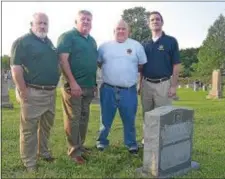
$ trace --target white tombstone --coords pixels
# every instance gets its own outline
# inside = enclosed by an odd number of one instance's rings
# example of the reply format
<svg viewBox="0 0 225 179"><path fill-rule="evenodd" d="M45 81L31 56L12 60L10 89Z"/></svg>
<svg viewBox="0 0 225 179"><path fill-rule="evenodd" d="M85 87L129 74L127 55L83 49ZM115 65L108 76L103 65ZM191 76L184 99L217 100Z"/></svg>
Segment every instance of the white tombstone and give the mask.
<svg viewBox="0 0 225 179"><path fill-rule="evenodd" d="M12 109L13 107L13 105L10 101L8 91L8 80L3 77L5 76L1 75L1 84L2 82L1 91L1 101L2 99L1 103L1 107L4 108L8 108Z"/></svg>

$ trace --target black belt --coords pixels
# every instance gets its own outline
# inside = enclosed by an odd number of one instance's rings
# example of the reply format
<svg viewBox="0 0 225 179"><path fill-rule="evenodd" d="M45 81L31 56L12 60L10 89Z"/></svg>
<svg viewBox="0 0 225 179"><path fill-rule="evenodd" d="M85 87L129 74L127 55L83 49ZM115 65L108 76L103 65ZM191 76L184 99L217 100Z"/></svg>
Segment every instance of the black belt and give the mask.
<svg viewBox="0 0 225 179"><path fill-rule="evenodd" d="M130 87L124 87L111 85L107 83L102 83L113 88L124 89L128 89L134 87L136 85L134 85Z"/></svg>
<svg viewBox="0 0 225 179"><path fill-rule="evenodd" d="M55 86L46 86L38 85L30 84L26 84L27 86L35 89L44 90L53 90L57 87Z"/></svg>
<svg viewBox="0 0 225 179"><path fill-rule="evenodd" d="M164 77L159 79L155 79L144 77L144 79L152 83L158 83L169 80L171 78L167 77Z"/></svg>

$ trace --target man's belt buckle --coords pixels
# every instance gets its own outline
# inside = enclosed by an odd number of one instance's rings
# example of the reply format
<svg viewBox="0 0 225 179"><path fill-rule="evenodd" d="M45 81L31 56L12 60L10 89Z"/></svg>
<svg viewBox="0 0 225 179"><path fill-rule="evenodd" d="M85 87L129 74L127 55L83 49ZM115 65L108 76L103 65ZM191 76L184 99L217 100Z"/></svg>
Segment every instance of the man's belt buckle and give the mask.
<svg viewBox="0 0 225 179"><path fill-rule="evenodd" d="M166 77L158 79L154 79L148 78L146 76L146 80L153 83L160 83L164 81L169 79L170 78Z"/></svg>
<svg viewBox="0 0 225 179"><path fill-rule="evenodd" d="M36 89L43 90L52 90L57 87L55 86L50 86L36 85L28 84L26 85Z"/></svg>

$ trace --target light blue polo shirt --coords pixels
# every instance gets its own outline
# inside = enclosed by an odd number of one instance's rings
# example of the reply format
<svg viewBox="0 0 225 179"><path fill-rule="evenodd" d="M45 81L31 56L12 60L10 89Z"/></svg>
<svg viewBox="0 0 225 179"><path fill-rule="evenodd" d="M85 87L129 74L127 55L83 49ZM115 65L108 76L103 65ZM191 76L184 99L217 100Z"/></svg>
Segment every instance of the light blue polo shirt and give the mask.
<svg viewBox="0 0 225 179"><path fill-rule="evenodd" d="M138 65L141 65L146 63L147 62L147 58L143 47L140 43L135 40L129 38L125 41L126 42L120 43L116 41L112 41L104 43L99 47L98 51L99 55L98 62L103 64L102 65L102 78L104 83L107 83L114 86L126 87L130 87L136 84L138 79Z"/></svg>

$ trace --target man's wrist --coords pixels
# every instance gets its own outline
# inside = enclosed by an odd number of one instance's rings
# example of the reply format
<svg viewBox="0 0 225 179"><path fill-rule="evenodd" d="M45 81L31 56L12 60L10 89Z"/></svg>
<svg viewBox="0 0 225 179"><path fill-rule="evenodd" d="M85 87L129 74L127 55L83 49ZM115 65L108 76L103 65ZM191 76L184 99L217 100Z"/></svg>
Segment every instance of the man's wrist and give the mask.
<svg viewBox="0 0 225 179"><path fill-rule="evenodd" d="M26 88L18 88L18 91L21 93L25 92Z"/></svg>

